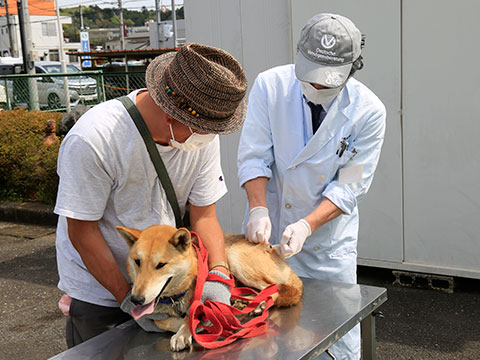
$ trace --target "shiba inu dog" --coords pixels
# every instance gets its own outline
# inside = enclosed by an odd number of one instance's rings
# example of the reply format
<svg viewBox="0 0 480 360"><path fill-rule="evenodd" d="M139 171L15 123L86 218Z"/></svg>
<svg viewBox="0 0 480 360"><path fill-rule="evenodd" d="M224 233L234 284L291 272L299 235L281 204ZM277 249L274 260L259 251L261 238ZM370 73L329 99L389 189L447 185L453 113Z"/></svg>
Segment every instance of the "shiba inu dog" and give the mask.
<svg viewBox="0 0 480 360"><path fill-rule="evenodd" d="M188 324L188 308L195 289L198 267L197 256L193 246L191 233L185 228L178 229L164 225L156 225L143 230L121 227L116 227L131 249L127 259L127 270L133 284L131 301L137 305L131 312L137 319L146 313L161 313L170 315L164 320L156 320L155 324L160 328L175 333L170 340L171 349L177 352L192 345L192 337ZM278 292L272 296L275 305L281 307L292 306L300 301L303 291L303 283L284 260L277 250L261 244L250 243L241 235L225 234L225 242L226 256L230 270L235 279L244 285L261 291L271 284L278 284Z"/></svg>

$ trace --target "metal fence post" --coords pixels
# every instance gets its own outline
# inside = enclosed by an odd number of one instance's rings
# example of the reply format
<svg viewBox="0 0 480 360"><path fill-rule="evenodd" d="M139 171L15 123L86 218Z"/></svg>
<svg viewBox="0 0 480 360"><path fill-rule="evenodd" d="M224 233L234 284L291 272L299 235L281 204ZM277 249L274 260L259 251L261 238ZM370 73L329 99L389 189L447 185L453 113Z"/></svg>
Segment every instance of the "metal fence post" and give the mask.
<svg viewBox="0 0 480 360"><path fill-rule="evenodd" d="M7 110L11 110L11 105L9 95L8 86L8 82L7 78L4 78L4 88L6 99L6 104Z"/></svg>

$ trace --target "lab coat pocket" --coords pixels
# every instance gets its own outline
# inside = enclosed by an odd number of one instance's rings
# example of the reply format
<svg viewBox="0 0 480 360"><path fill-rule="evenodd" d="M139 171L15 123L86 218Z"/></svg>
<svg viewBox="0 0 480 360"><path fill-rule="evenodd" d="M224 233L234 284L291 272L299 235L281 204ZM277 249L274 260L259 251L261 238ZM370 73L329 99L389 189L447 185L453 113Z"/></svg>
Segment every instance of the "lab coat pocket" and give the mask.
<svg viewBox="0 0 480 360"><path fill-rule="evenodd" d="M345 165L352 164L354 159L357 154L357 151L353 149L351 150L353 151L347 150L345 150L342 155L343 156L338 156L338 160L337 162L339 166L340 167L344 167Z"/></svg>

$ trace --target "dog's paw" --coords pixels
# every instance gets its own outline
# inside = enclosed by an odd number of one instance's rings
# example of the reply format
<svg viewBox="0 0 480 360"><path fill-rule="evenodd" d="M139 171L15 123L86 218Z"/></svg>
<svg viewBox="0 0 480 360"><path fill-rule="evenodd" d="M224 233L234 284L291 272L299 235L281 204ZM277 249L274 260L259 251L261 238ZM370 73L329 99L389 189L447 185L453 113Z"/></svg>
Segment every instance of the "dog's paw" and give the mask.
<svg viewBox="0 0 480 360"><path fill-rule="evenodd" d="M257 316L262 314L265 309L267 304L266 301L262 301L250 314L254 316Z"/></svg>
<svg viewBox="0 0 480 360"><path fill-rule="evenodd" d="M239 310L243 310L248 304L248 303L249 302L238 299L235 299L233 302L232 306Z"/></svg>
<svg viewBox="0 0 480 360"><path fill-rule="evenodd" d="M188 328L189 327L183 327L174 335L171 337L170 342L170 346L172 351L181 351L192 346L192 336Z"/></svg>

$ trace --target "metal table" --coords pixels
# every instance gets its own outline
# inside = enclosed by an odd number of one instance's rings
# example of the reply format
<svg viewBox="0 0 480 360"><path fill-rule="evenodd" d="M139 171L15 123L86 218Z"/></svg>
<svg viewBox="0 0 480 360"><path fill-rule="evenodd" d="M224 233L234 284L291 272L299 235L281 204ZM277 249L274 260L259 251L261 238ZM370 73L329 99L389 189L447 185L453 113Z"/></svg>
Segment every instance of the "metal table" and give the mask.
<svg viewBox="0 0 480 360"><path fill-rule="evenodd" d="M315 359L327 349L338 339L360 322L362 327L362 339L363 359L376 359L375 322L372 312L387 300L386 289L363 285L354 285L310 279L302 279L304 283L304 296L302 302L295 307L283 309L273 309L270 314L268 331L264 335L250 339L239 340L223 348L207 350L195 343L191 351L171 352L169 348L170 333L147 333L140 329L132 320L77 346L55 356L51 359L106 359L178 359L227 359L231 360L250 359Z"/></svg>

